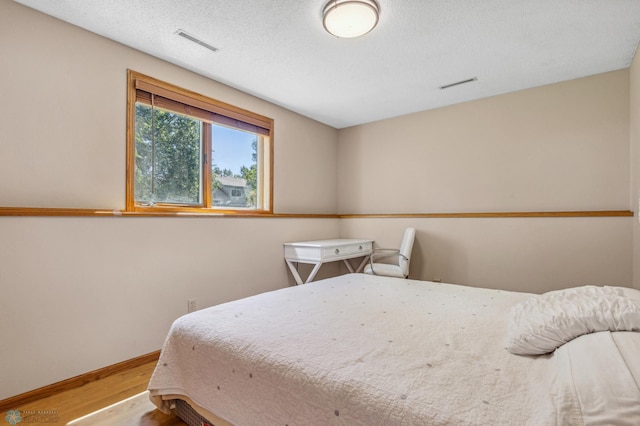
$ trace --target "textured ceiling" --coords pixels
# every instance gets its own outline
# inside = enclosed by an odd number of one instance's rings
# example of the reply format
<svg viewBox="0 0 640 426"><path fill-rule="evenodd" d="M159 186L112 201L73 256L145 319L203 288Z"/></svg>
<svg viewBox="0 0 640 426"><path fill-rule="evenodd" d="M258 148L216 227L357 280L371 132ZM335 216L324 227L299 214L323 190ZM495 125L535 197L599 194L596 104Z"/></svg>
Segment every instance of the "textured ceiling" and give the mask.
<svg viewBox="0 0 640 426"><path fill-rule="evenodd" d="M101 35L168 61L337 128L341 128L414 112L629 67L640 38L640 0L378 0L381 13L379 24L371 33L356 39L338 39L325 32L322 26L322 10L328 0L14 0L20 3ZM214 53L175 34L179 28L220 49ZM477 81L442 90L438 87L477 76Z"/></svg>

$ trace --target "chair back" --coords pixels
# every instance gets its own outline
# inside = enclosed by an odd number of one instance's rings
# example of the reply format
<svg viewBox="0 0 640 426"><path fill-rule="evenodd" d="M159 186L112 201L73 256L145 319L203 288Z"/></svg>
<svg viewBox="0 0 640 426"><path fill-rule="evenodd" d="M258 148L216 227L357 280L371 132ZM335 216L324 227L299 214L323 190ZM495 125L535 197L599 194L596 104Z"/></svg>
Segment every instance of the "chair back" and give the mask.
<svg viewBox="0 0 640 426"><path fill-rule="evenodd" d="M405 277L408 276L410 260L414 243L416 233L415 228L410 227L405 229L405 231L401 245L399 251L402 256L400 256L399 263L400 268Z"/></svg>

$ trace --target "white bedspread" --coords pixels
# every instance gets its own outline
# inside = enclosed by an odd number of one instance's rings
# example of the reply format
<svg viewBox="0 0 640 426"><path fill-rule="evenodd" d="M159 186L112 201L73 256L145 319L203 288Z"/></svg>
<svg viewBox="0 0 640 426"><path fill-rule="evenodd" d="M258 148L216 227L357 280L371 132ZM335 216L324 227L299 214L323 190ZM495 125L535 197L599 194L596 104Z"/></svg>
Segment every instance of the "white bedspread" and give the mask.
<svg viewBox="0 0 640 426"><path fill-rule="evenodd" d="M255 425L580 425L599 419L603 410L617 419L619 408L631 424L640 424L638 385L640 368L627 366L637 355L639 333L630 333L619 351L609 332L585 336L593 340L585 348L576 346L574 353L566 349L583 337L563 346L553 354L534 357L512 355L504 349L509 308L532 295L528 294L356 274L348 275L272 292L209 308L181 317L173 324L149 386L152 401L166 412L170 403L162 395L185 395L196 405L238 426ZM606 380L624 383L624 402L620 408L613 397L591 410L584 419L581 405L599 398L585 389ZM618 354L607 371L608 377L592 375L599 362L584 357L584 350ZM576 352L586 370L570 370Z"/></svg>

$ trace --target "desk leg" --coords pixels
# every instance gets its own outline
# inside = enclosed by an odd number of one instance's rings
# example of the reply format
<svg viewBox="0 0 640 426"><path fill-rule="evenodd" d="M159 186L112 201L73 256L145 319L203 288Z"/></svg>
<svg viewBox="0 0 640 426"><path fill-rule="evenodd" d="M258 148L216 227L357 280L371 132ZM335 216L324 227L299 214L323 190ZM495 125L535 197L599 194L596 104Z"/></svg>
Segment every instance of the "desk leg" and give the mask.
<svg viewBox="0 0 640 426"><path fill-rule="evenodd" d="M343 259L343 261L350 273L354 273L355 272L349 260L350 259Z"/></svg>
<svg viewBox="0 0 640 426"><path fill-rule="evenodd" d="M322 262L317 262L319 263L316 263L313 269L307 278L308 279L304 282L307 283L308 283L312 281L315 277L315 276L322 265Z"/></svg>
<svg viewBox="0 0 640 426"><path fill-rule="evenodd" d="M367 262L369 258L369 254L362 259L362 260L358 266L354 271L354 269L349 259L343 259L343 261L350 273L357 273L361 272Z"/></svg>
<svg viewBox="0 0 640 426"><path fill-rule="evenodd" d="M363 259L356 270L356 272L361 272L363 269L365 265L368 261L370 257L370 255L368 255L363 258Z"/></svg>
<svg viewBox="0 0 640 426"><path fill-rule="evenodd" d="M312 281L315 277L318 271L322 265L322 262L315 263L315 265L311 272L304 282L297 269L293 264L295 262L285 259L286 262L298 286L304 283L308 283Z"/></svg>
<svg viewBox="0 0 640 426"><path fill-rule="evenodd" d="M296 268L290 260L286 259L285 259L288 266L297 284L298 285L304 284L303 283L303 281L301 277Z"/></svg>

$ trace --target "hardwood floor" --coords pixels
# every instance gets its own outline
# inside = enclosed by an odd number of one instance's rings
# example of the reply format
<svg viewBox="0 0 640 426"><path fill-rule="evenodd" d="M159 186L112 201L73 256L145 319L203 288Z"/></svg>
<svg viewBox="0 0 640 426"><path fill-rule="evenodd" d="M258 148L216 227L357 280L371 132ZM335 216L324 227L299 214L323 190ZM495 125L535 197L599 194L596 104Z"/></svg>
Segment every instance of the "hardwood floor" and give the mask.
<svg viewBox="0 0 640 426"><path fill-rule="evenodd" d="M106 377L99 380L12 408L19 411L22 418L22 423L44 423L58 425L66 425L70 422L72 426L96 425L159 426L186 426L186 424L173 415L166 415L157 410L149 400L145 392L147 385L156 363L155 361ZM0 416L3 420L8 413L2 412Z"/></svg>

